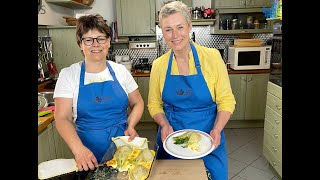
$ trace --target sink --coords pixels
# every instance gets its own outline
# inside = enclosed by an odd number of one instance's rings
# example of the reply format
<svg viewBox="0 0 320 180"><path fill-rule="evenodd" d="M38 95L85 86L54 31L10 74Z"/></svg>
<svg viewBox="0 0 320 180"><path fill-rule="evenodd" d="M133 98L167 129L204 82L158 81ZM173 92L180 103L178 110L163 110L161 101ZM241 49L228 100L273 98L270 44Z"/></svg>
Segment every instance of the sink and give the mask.
<svg viewBox="0 0 320 180"><path fill-rule="evenodd" d="M275 84L281 87L282 87L282 78L278 78L280 79L272 79L268 80Z"/></svg>
<svg viewBox="0 0 320 180"><path fill-rule="evenodd" d="M40 103L39 100L40 100L39 96L45 97L44 98L46 101L47 106L53 106L55 105L53 97L54 92L52 91L45 91L41 92L38 92L38 108ZM41 99L43 99L42 97Z"/></svg>

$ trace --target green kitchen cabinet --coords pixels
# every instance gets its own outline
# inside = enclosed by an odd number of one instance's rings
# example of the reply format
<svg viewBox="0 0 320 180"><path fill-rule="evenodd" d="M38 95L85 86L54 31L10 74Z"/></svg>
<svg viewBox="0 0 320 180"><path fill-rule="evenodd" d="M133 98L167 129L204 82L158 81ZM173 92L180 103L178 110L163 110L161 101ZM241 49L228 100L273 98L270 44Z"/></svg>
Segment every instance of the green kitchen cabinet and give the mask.
<svg viewBox="0 0 320 180"><path fill-rule="evenodd" d="M42 162L57 158L56 157L55 146L54 141L54 137L52 124L50 124L39 134L38 135L38 164L40 164Z"/></svg>
<svg viewBox="0 0 320 180"><path fill-rule="evenodd" d="M271 7L272 1L274 0L211 0L212 7L216 9L227 8L254 8L267 7Z"/></svg>
<svg viewBox="0 0 320 180"><path fill-rule="evenodd" d="M267 92L267 87L269 79L269 73L265 73L261 74L231 74L229 75L231 87L235 97L236 101L236 105L234 113L230 120L263 120L265 116L265 111Z"/></svg>
<svg viewBox="0 0 320 180"><path fill-rule="evenodd" d="M79 2L77 2L73 0L44 0L48 3L60 6L67 8L74 9L92 9L92 7Z"/></svg>
<svg viewBox="0 0 320 180"><path fill-rule="evenodd" d="M231 120L236 120L243 119L244 117L245 107L241 105L241 102L245 102L246 91L245 90L245 86L241 85L241 77L247 75L230 74L232 75L229 75L230 84L236 101L235 109L230 119Z"/></svg>
<svg viewBox="0 0 320 180"><path fill-rule="evenodd" d="M134 77L139 87L139 91L141 95L143 100L144 100L144 111L141 119L140 122L153 122L153 120L149 113L147 105L148 103L149 84L149 81L150 77Z"/></svg>
<svg viewBox="0 0 320 180"><path fill-rule="evenodd" d="M155 12L155 0L116 0L116 12L117 20L118 36L156 36Z"/></svg>
<svg viewBox="0 0 320 180"><path fill-rule="evenodd" d="M192 0L180 0L189 7L193 7L192 2Z"/></svg>
<svg viewBox="0 0 320 180"><path fill-rule="evenodd" d="M63 139L58 132L56 128L55 121L54 121L50 124L52 124L53 128L54 141L56 153L57 158L65 158L69 159L70 158L74 158L74 156L72 152L66 143Z"/></svg>

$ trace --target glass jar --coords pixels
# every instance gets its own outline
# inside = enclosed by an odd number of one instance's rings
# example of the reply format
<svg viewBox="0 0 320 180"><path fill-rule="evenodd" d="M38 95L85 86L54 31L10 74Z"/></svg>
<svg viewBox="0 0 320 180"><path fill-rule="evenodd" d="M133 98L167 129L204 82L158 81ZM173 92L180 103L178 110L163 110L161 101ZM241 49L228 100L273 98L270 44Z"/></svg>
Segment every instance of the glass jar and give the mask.
<svg viewBox="0 0 320 180"><path fill-rule="evenodd" d="M237 29L238 27L238 20L237 19L233 19L232 21L231 28L233 30Z"/></svg>

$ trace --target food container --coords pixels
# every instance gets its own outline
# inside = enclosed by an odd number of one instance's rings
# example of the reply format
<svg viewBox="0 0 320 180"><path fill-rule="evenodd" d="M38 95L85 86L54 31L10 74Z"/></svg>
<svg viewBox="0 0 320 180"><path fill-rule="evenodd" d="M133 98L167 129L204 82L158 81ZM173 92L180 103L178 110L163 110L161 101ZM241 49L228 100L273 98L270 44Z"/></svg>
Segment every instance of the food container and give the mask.
<svg viewBox="0 0 320 180"><path fill-rule="evenodd" d="M95 1L93 0L82 0L82 3L88 6L89 6Z"/></svg>
<svg viewBox="0 0 320 180"><path fill-rule="evenodd" d="M112 159L115 153L117 148L114 142L112 142L106 152L100 163L98 169L97 167L94 171L90 171L87 177L86 176L86 180L100 180L104 179L117 180L128 180L128 171L120 172L111 167L106 166L106 162ZM157 143L152 141L148 141L148 148L155 151L155 155L150 169L149 171L148 178L150 175L150 173L157 155L158 149L159 147Z"/></svg>
<svg viewBox="0 0 320 180"><path fill-rule="evenodd" d="M76 26L77 18L71 17L64 17L66 16L62 17L65 19L67 24L70 26Z"/></svg>

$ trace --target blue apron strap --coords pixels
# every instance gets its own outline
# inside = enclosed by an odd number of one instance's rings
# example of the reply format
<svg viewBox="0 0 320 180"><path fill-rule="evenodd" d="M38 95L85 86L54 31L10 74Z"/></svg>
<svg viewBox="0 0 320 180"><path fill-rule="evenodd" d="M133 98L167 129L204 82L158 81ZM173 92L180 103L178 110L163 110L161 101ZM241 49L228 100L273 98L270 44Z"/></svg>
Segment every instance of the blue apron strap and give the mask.
<svg viewBox="0 0 320 180"><path fill-rule="evenodd" d="M85 61L83 60L81 64L80 77L79 88L84 86L84 82L85 72Z"/></svg>
<svg viewBox="0 0 320 180"><path fill-rule="evenodd" d="M194 58L195 66L198 74L202 74L201 67L199 60L198 55L194 46L190 41L190 44L191 48ZM170 54L167 71L166 76L170 75L171 73L173 54L173 50L172 49Z"/></svg>
<svg viewBox="0 0 320 180"><path fill-rule="evenodd" d="M201 67L199 60L198 55L194 46L190 41L190 44L194 58L195 64L195 66L197 70L197 74L202 74Z"/></svg>

